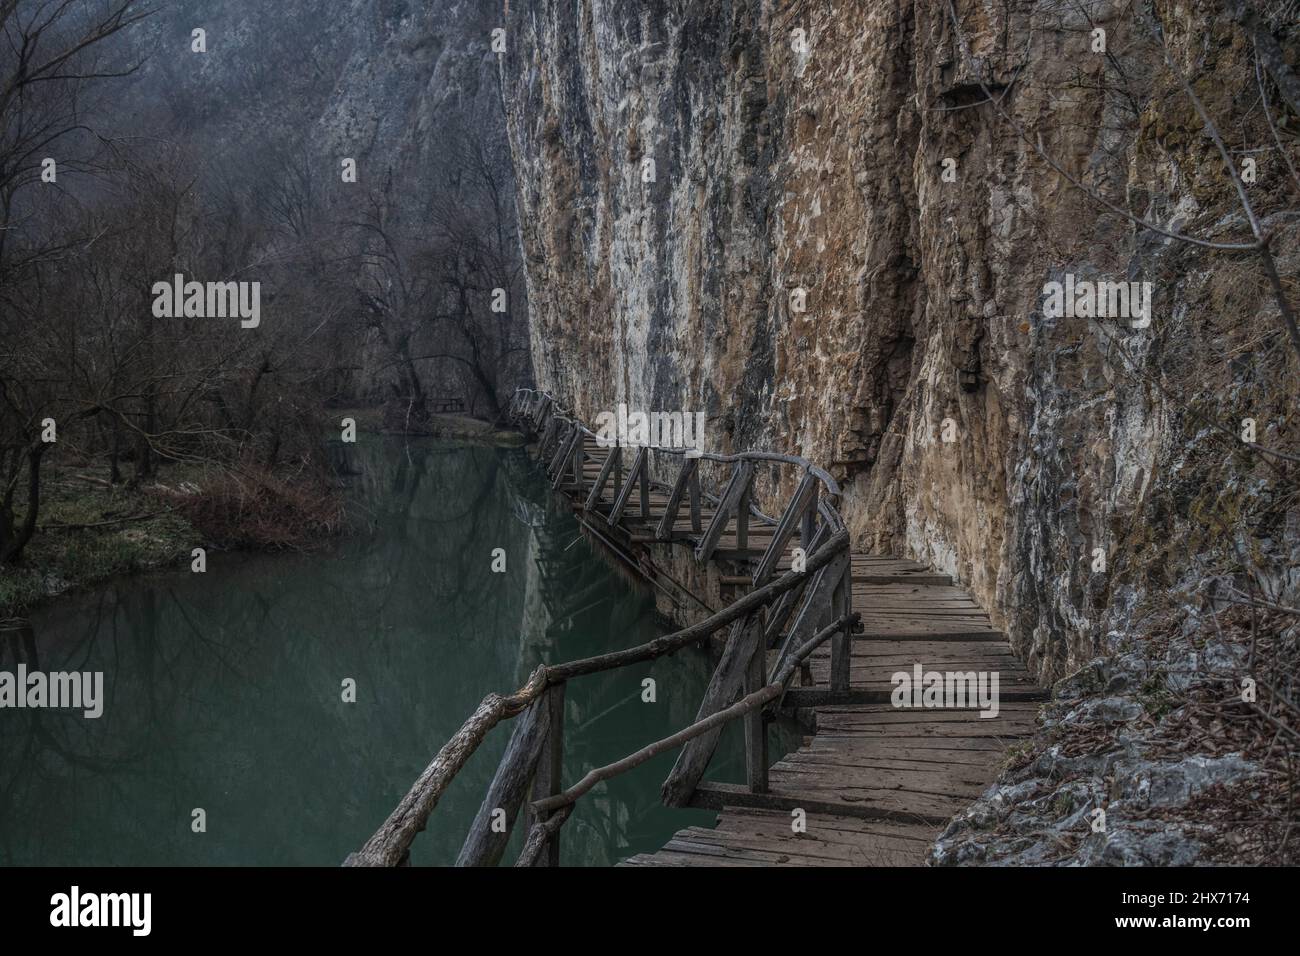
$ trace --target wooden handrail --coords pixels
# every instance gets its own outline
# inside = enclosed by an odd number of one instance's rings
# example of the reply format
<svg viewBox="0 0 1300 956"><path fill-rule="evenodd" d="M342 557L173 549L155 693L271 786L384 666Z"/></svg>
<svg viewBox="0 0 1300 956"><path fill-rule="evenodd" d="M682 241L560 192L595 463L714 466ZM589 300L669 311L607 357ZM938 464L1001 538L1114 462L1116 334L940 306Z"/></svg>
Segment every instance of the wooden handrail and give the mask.
<svg viewBox="0 0 1300 956"><path fill-rule="evenodd" d="M800 456L782 453L755 451L741 452L729 455L698 450L655 446L655 451L663 454L694 457L704 460L731 464L746 460L755 462L764 461L798 466L818 479L834 502L838 503L842 497L842 492L834 478L825 470ZM600 440L599 436L557 404L551 396L533 389L524 388L517 391L540 394L549 403L555 416L576 426L587 436Z"/></svg>
<svg viewBox="0 0 1300 956"><path fill-rule="evenodd" d="M528 708L548 686L578 677L657 659L707 638L712 633L780 597L849 547L849 533L841 530L809 558L806 572L790 571L760 589L749 592L728 607L688 627L634 647L561 664L538 666L525 685L511 695L489 694L455 734L443 746L390 815L361 849L346 859L345 866L397 866L406 858L409 848L454 777L494 727Z"/></svg>
<svg viewBox="0 0 1300 956"><path fill-rule="evenodd" d="M576 801L600 783L626 772L661 754L721 728L728 722L760 711L783 696L796 667L803 663L811 653L828 639L853 627L859 621L859 614L853 613L831 622L798 649L767 684L747 694L731 705L667 737L656 741L612 763L591 770L578 782L560 793L532 803L531 808L537 813L555 813L551 820L532 827L516 866L532 866L546 841L554 840Z"/></svg>

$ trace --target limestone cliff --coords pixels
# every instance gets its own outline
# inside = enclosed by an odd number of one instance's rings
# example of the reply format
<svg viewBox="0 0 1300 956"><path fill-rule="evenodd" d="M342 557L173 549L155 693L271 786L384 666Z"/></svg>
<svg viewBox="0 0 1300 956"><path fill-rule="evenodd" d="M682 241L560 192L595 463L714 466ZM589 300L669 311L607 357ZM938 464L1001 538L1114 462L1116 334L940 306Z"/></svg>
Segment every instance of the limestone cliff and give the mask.
<svg viewBox="0 0 1300 956"><path fill-rule="evenodd" d="M1240 443L1241 419L1256 420L1260 445L1293 449L1297 361L1255 256L1211 249L1137 227L1116 208L1172 232L1219 243L1251 240L1224 163L1177 78L1186 75L1238 161L1257 160L1249 197L1272 241L1283 281L1294 298L1300 183L1291 180L1300 123L1266 70L1257 78L1251 36L1221 3L1158 1L1149 10L1112 2L956 4L957 35L945 0L584 3L513 0L502 15L508 43L499 65L517 181L537 381L589 416L622 400L647 409L705 410L709 447L786 449L835 468L858 543L930 561L968 585L1007 629L1017 650L1043 678L1056 678L1087 660L1179 587L1190 594L1239 538L1293 589L1298 512L1293 494L1271 484L1274 465ZM1151 282L1152 324L1048 317L1043 285L1066 276ZM1258 4L1265 27L1295 68L1300 39L1293 3ZM1259 102L1266 89L1276 140Z"/></svg>

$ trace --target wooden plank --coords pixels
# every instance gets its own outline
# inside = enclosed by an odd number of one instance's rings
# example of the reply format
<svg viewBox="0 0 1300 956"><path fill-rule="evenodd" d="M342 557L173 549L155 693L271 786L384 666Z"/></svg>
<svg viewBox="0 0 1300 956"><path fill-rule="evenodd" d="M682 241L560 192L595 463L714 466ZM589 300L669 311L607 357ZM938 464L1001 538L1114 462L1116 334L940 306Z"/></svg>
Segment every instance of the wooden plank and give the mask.
<svg viewBox="0 0 1300 956"><path fill-rule="evenodd" d="M554 437L559 425L559 421L554 416L550 417L539 441L538 449L539 455L544 459L551 441Z"/></svg>
<svg viewBox="0 0 1300 956"><path fill-rule="evenodd" d="M853 687L843 690L834 690L829 687L792 687L786 691L782 704L784 709L837 705L891 704L893 690L876 690ZM1044 701L1050 699L1050 693L1040 688L1007 690L999 688L998 703ZM979 707L967 707L961 709L978 711ZM947 710L956 710L959 708L943 708Z"/></svg>
<svg viewBox="0 0 1300 956"><path fill-rule="evenodd" d="M572 471L572 481L577 486L574 490L581 496L585 478L585 469L584 465L586 452L585 442L577 441L573 450Z"/></svg>
<svg viewBox="0 0 1300 956"><path fill-rule="evenodd" d="M539 401L533 426L533 431L536 432L547 419L553 408L553 401L550 396L543 396Z"/></svg>
<svg viewBox="0 0 1300 956"><path fill-rule="evenodd" d="M741 492L737 502L735 514L735 550L743 552L747 551L749 544L749 530L752 481L746 483Z"/></svg>
<svg viewBox="0 0 1300 956"><path fill-rule="evenodd" d="M978 628L964 628L953 626L927 626L921 625L904 627L887 624L879 627L873 627L870 621L864 620L864 631L860 638L878 641L894 641L901 642L920 641L924 642L963 641L1005 642L1005 636L1002 632Z"/></svg>
<svg viewBox="0 0 1300 956"><path fill-rule="evenodd" d="M873 805L863 800L847 800L827 799L825 794L811 794L800 791L792 791L773 782L767 794L752 794L742 785L706 781L698 784L689 805L696 808L709 809L720 809L725 806L751 807L776 810L802 809L806 812L849 816L867 820L891 820L944 825L953 814L936 811L932 808L920 811L905 809L898 805Z"/></svg>

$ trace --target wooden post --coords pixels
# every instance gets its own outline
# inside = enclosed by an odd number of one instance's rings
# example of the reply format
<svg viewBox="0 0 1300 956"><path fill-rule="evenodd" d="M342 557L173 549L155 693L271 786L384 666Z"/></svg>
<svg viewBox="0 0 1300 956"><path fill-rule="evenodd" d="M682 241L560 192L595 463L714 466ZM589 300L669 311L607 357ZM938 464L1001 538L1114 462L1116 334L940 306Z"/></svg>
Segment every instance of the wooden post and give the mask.
<svg viewBox="0 0 1300 956"><path fill-rule="evenodd" d="M539 458L545 461L545 457L551 441L559 425L557 420L552 415L548 420L539 440L538 451Z"/></svg>
<svg viewBox="0 0 1300 956"><path fill-rule="evenodd" d="M698 466L692 470L688 480L688 486L691 526L693 532L699 534L702 529L701 498L699 471Z"/></svg>
<svg viewBox="0 0 1300 956"><path fill-rule="evenodd" d="M549 713L545 710L543 701L537 699L517 718L508 744L456 861L456 867L496 866L509 840L509 830L518 815L528 788L528 781L533 778L543 743L548 733ZM499 832L492 826L497 811L504 812L507 823L507 832Z"/></svg>
<svg viewBox="0 0 1300 956"><path fill-rule="evenodd" d="M850 685L851 671L852 632L850 626L845 626L832 637L831 658L830 685L832 691L847 691ZM851 560L845 566L832 594L831 609L831 620L849 614L851 602Z"/></svg>
<svg viewBox="0 0 1300 956"><path fill-rule="evenodd" d="M583 490L585 453L585 435L580 433L574 450L572 468L572 477L579 493Z"/></svg>
<svg viewBox="0 0 1300 956"><path fill-rule="evenodd" d="M575 424L568 436L562 443L555 457L554 475L552 487L557 490L561 488L565 477L569 471L574 455L580 453L583 435L580 428Z"/></svg>
<svg viewBox="0 0 1300 956"><path fill-rule="evenodd" d="M706 689L696 719L701 721L733 703L741 688L753 658L755 644L760 643L762 628L751 627L759 612L755 612L747 618L735 621L731 626L726 646ZM688 805L698 783L707 768L721 731L721 727L712 729L686 743L661 791L665 804L672 807L684 807Z"/></svg>
<svg viewBox="0 0 1300 956"><path fill-rule="evenodd" d="M813 539L818 511L817 505L820 489L814 485L812 498L802 515L800 534L800 546L806 555L811 553L812 549L810 545Z"/></svg>
<svg viewBox="0 0 1300 956"><path fill-rule="evenodd" d="M545 694L545 705L549 715L548 730L537 763L533 784L531 800L535 801L556 795L562 791L562 772L565 682L549 686ZM546 847L533 865L555 867L559 866L560 852L560 834L557 830L549 839ZM550 817L549 812L539 819L530 808L526 818L528 831L536 824Z"/></svg>
<svg viewBox="0 0 1300 956"><path fill-rule="evenodd" d="M737 466L721 497L714 516L695 551L696 562L703 564L711 558L723 533L737 509L738 502L747 491L753 478L753 463L743 459Z"/></svg>
<svg viewBox="0 0 1300 956"><path fill-rule="evenodd" d="M680 509L681 502L692 476L697 470L699 458L684 458L679 473L669 497L664 513L656 529L656 537L664 541L671 541L674 537L673 527Z"/></svg>
<svg viewBox="0 0 1300 956"><path fill-rule="evenodd" d="M760 587L770 579L786 549L799 521L805 517L810 500L815 502L817 478L807 473L797 487L785 511L779 520L768 546L761 558L753 576L753 587ZM800 544L806 555L811 551L809 544L810 539L804 538Z"/></svg>
<svg viewBox="0 0 1300 956"><path fill-rule="evenodd" d="M740 554L740 560L746 563L748 559L745 553L748 543L749 511L752 485L747 484L741 494L737 503L736 524L737 550Z"/></svg>
<svg viewBox="0 0 1300 956"><path fill-rule="evenodd" d="M611 448L601 468L595 483L592 488L585 503L585 510L590 513L597 509L603 490L609 479L611 473L618 463L621 449L616 446Z"/></svg>
<svg viewBox="0 0 1300 956"><path fill-rule="evenodd" d="M766 728L762 707L748 712L743 716L746 765L746 782L750 793L760 794L768 792L768 746ZM766 683L765 667L766 649L762 640L756 639L752 641L754 648L745 676L743 694L748 695L761 689ZM761 634L762 628L757 615L751 621L750 627L755 628Z"/></svg>
<svg viewBox="0 0 1300 956"><path fill-rule="evenodd" d="M613 492L616 500L621 492L623 484L622 444L618 444L613 452L616 456L614 463L614 483Z"/></svg>
<svg viewBox="0 0 1300 956"><path fill-rule="evenodd" d="M646 479L646 459L648 455L647 446L639 446L632 465L628 472L626 484L621 487L615 497L614 502L606 519L611 527L617 524L621 519L636 483L640 480L644 490Z"/></svg>
<svg viewBox="0 0 1300 956"><path fill-rule="evenodd" d="M568 455L573 439L578 437L581 433L576 423L565 423L557 433L556 444L550 463L547 467L547 475L559 480L554 486L557 487L563 476L565 469L568 464ZM563 430L567 425L568 431Z"/></svg>
<svg viewBox="0 0 1300 956"><path fill-rule="evenodd" d="M650 519L650 474L649 449L642 460L642 464L639 476L639 506L641 519L648 523Z"/></svg>
<svg viewBox="0 0 1300 956"><path fill-rule="evenodd" d="M842 552L827 565L814 572L812 579L805 587L795 618L778 651L776 666L820 629L822 619L828 616L828 606L833 603L834 587L844 571L852 566L848 552Z"/></svg>

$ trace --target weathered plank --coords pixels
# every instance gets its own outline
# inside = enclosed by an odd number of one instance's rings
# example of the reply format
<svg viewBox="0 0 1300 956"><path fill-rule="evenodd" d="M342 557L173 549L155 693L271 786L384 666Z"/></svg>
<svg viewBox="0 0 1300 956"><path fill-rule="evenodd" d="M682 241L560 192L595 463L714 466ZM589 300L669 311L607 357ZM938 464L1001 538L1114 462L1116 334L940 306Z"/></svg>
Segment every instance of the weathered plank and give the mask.
<svg viewBox="0 0 1300 956"><path fill-rule="evenodd" d="M550 727L551 710L547 703L548 692L531 705L517 720L505 753L486 793L455 863L459 867L495 866L503 853L533 775ZM499 811L504 813L505 827L493 825L499 817Z"/></svg>

